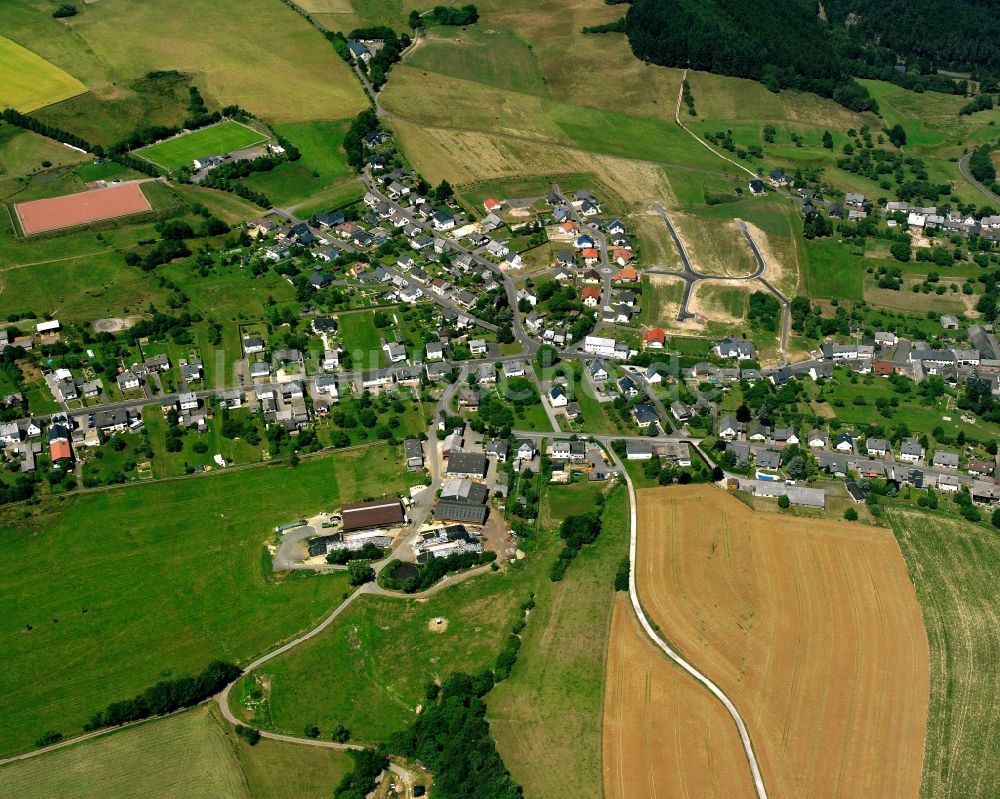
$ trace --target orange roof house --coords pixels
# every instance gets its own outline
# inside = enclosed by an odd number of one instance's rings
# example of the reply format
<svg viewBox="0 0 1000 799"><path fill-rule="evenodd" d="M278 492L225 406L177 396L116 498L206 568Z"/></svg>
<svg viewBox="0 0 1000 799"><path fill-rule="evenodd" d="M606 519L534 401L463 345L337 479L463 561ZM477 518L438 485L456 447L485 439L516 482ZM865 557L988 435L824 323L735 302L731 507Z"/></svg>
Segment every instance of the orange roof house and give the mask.
<svg viewBox="0 0 1000 799"><path fill-rule="evenodd" d="M613 247L613 254L614 260L623 266L626 266L634 260L635 254L630 249L623 247Z"/></svg>
<svg viewBox="0 0 1000 799"><path fill-rule="evenodd" d="M59 438L50 442L50 454L52 462L56 463L61 460L72 460L72 451L69 441L63 438Z"/></svg>
<svg viewBox="0 0 1000 799"><path fill-rule="evenodd" d="M614 280L618 282L636 282L638 279L638 273L633 267L626 267L622 269L615 275Z"/></svg>
<svg viewBox="0 0 1000 799"><path fill-rule="evenodd" d="M643 343L645 347L661 348L665 345L666 335L665 331L663 329L656 327L643 334Z"/></svg>
<svg viewBox="0 0 1000 799"><path fill-rule="evenodd" d="M561 230L566 234L572 234L579 230L579 226L576 222L572 220L568 220L560 226Z"/></svg>
<svg viewBox="0 0 1000 799"><path fill-rule="evenodd" d="M494 198L487 198L484 203L485 210L492 212L498 210L502 207L502 203Z"/></svg>
<svg viewBox="0 0 1000 799"><path fill-rule="evenodd" d="M582 255L585 261L597 261L600 257L600 253L599 249L595 248L584 248L582 251Z"/></svg>
<svg viewBox="0 0 1000 799"><path fill-rule="evenodd" d="M601 292L599 289L589 286L582 289L582 299L585 305L588 305L594 307L600 303L601 297Z"/></svg>

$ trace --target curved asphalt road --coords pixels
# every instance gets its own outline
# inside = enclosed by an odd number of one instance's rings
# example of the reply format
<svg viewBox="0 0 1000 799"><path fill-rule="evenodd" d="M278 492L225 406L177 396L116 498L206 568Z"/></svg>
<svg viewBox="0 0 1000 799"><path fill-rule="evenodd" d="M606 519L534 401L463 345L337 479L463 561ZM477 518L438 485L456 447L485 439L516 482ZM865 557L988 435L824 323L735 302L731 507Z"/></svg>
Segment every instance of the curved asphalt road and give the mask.
<svg viewBox="0 0 1000 799"><path fill-rule="evenodd" d="M971 152L963 156L958 163L959 171L966 180L992 201L1000 204L1000 197L975 178L968 169L968 165L972 154Z"/></svg>
<svg viewBox="0 0 1000 799"><path fill-rule="evenodd" d="M629 583L629 595L634 610L648 637L672 660L697 681L710 691L725 707L735 722L751 772L758 799L768 799L762 776L745 723L733 703L719 687L671 648L654 630L641 605L636 587L635 570L637 547L637 512L636 495L632 481L617 455L612 452L612 456L621 472L625 478L630 500L630 532L629 555L630 560Z"/></svg>

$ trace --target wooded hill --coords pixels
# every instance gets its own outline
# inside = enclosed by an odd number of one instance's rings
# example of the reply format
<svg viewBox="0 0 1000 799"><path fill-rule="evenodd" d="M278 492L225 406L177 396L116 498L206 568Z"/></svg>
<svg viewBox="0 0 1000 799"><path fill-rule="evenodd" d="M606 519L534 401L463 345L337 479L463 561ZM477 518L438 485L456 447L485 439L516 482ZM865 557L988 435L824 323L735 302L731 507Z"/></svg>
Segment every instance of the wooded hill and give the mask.
<svg viewBox="0 0 1000 799"><path fill-rule="evenodd" d="M979 0L954 0L945 4L931 0L824 0L824 9L831 24L840 27L849 22L852 33L870 42L877 41L909 61L916 58L923 59L932 67L976 72L982 70L995 75L1000 71L1000 17L996 3Z"/></svg>
<svg viewBox="0 0 1000 799"><path fill-rule="evenodd" d="M635 56L649 62L759 80L771 90L792 89L810 91L833 100L854 111L877 111L877 104L854 78L879 78L910 88L965 94L968 82L932 73L936 67L970 68L988 72L1000 64L1000 24L984 5L973 0L959 0L947 9L928 0L905 3L901 0L830 0L823 6L831 22L821 20L815 0L634 0L623 21L592 30L625 30ZM908 63L904 71L897 67L900 60Z"/></svg>

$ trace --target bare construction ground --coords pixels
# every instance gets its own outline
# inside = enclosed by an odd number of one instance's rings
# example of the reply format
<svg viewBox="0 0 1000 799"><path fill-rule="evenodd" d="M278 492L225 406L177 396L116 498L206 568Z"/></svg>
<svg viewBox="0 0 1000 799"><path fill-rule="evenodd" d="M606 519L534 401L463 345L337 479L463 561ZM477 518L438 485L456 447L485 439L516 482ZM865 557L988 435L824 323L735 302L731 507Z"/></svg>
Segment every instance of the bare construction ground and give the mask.
<svg viewBox="0 0 1000 799"><path fill-rule="evenodd" d="M670 797L680 799L736 798L753 796L750 774L735 726L723 706L655 647L644 635L625 594L619 594L613 613L607 660L603 746L605 799L639 799L643 797Z"/></svg>
<svg viewBox="0 0 1000 799"><path fill-rule="evenodd" d="M915 797L919 791L928 698L928 647L920 610L898 546L888 530L819 519L801 519L751 511L738 500L710 485L640 490L638 500L637 589L648 614L677 649L730 696L746 722L771 799L811 797ZM654 796L645 789L628 794L633 797Z"/></svg>
<svg viewBox="0 0 1000 799"><path fill-rule="evenodd" d="M678 233L691 259L694 269L704 275L731 277L750 276L758 270L758 263L745 237L733 221L723 221L686 214L674 214L673 220Z"/></svg>

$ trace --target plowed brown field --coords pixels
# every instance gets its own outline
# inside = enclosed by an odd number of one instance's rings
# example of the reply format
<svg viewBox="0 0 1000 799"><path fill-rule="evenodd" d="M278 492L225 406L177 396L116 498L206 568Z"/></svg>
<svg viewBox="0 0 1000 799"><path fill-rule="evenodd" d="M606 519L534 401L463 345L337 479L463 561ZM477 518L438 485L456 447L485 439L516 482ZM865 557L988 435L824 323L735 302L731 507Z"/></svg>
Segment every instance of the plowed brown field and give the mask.
<svg viewBox="0 0 1000 799"><path fill-rule="evenodd" d="M746 722L771 799L843 797L916 797L919 790L928 696L928 647L920 610L899 549L890 531L840 522L753 512L736 499L709 485L644 490L638 493L637 590L647 612L666 638L692 663L729 695ZM739 746L734 725L729 724L731 739L717 750L727 754ZM637 697L640 708L623 711L626 719L648 710L649 697ZM632 797L654 796L646 781L628 793ZM633 745L639 746L645 733L635 726ZM709 764L714 776L721 763ZM703 690L692 683L689 693Z"/></svg>
<svg viewBox="0 0 1000 799"><path fill-rule="evenodd" d="M645 797L670 797L674 799L736 799L754 796L749 769L734 724L724 706L664 655L646 638L625 595L620 594L615 605L611 627L605 685L604 754L605 799L641 799Z"/></svg>

